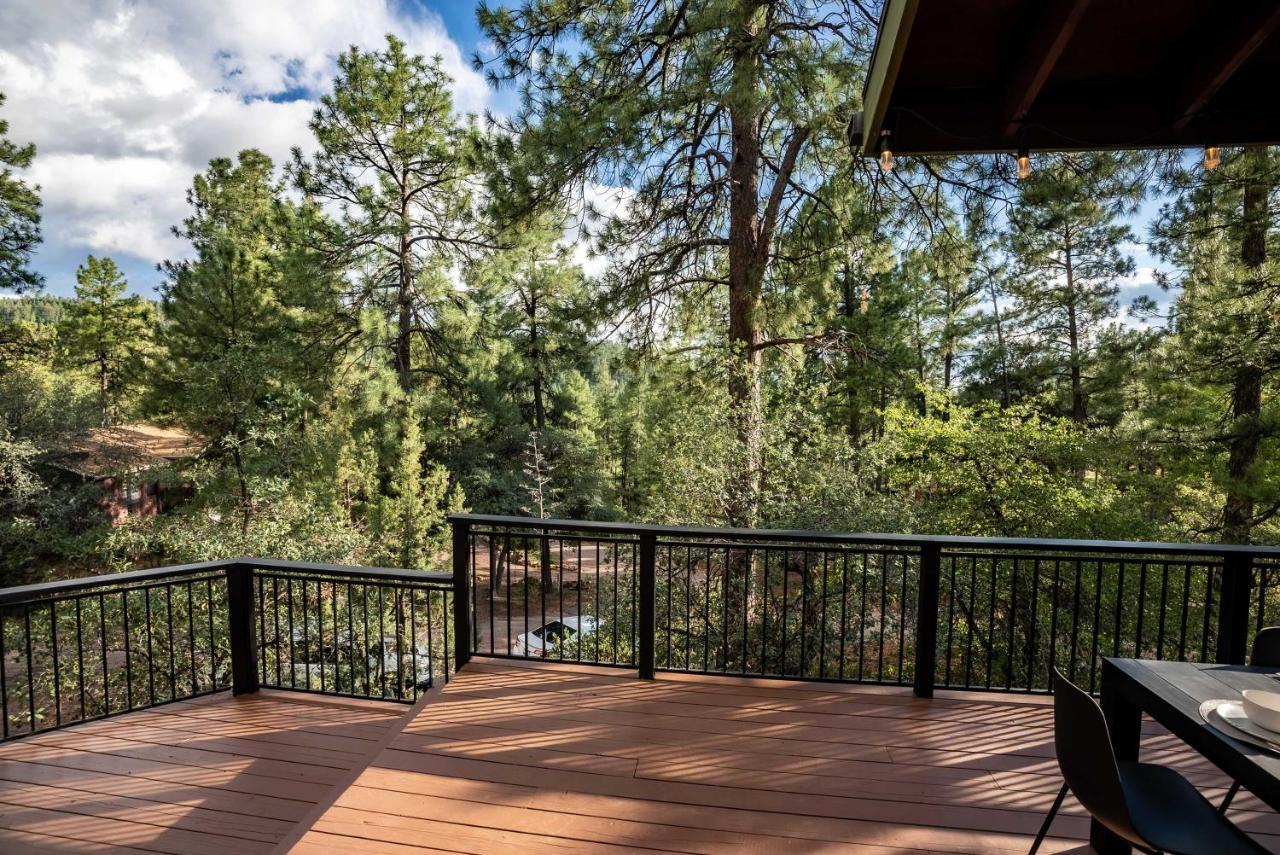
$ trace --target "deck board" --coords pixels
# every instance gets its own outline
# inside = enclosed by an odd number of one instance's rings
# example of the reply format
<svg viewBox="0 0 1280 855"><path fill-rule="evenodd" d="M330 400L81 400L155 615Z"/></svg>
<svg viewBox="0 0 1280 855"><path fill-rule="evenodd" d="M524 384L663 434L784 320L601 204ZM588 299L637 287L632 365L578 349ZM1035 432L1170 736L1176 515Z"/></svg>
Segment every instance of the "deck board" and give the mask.
<svg viewBox="0 0 1280 855"><path fill-rule="evenodd" d="M297 855L359 849L372 852L445 851L488 853L518 847L524 851L801 852L1025 852L1060 784L1053 750L1051 706L1044 697L942 692L933 700L916 699L909 689L674 675L646 683L623 671L479 659L471 664L413 718L290 850ZM1143 750L1182 769L1212 798L1219 798L1228 784L1218 772L1156 726L1147 724ZM1070 798L1042 852L1084 852L1089 819ZM1280 818L1245 793L1231 815L1275 850L1280 842Z"/></svg>
<svg viewBox="0 0 1280 855"><path fill-rule="evenodd" d="M1025 852L1060 784L1053 750L1051 701L1035 695L940 691L934 700L917 699L905 688L669 674L649 683L616 669L478 659L415 707L279 692L200 698L0 744L0 852L68 852L325 855L329 853L617 853L948 853ZM1144 724L1143 757L1174 765L1212 799L1220 798L1228 783L1218 771L1151 722ZM1247 793L1240 794L1230 816L1280 853L1280 817ZM1068 798L1043 852L1084 852L1089 818Z"/></svg>
<svg viewBox="0 0 1280 855"><path fill-rule="evenodd" d="M400 726L405 707L376 701L354 706L302 695L260 694L237 697L217 695L28 737L0 746L0 852L135 852L228 855L272 852L320 802L332 798L334 785L372 759L381 738Z"/></svg>

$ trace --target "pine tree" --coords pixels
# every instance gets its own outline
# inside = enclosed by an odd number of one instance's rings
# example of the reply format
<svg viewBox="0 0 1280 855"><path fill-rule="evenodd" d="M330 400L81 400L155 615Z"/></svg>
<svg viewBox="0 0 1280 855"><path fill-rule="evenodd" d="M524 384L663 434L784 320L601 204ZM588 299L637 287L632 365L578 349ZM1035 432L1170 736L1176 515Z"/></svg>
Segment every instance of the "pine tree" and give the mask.
<svg viewBox="0 0 1280 855"><path fill-rule="evenodd" d="M409 405L401 418L401 433L395 463L386 495L381 499L376 528L383 550L398 567L428 569L434 564L437 553L444 545L447 534L447 515L462 510L463 496L456 486L451 489L448 471L441 464L427 464L419 416L414 405Z"/></svg>
<svg viewBox="0 0 1280 855"><path fill-rule="evenodd" d="M1280 184L1280 162L1268 148L1257 146L1230 152L1221 167L1207 175L1197 168L1175 167L1167 178L1175 200L1164 207L1153 229L1156 252L1176 266L1181 291L1173 313L1173 338L1162 354L1169 365L1179 368L1178 381L1191 387L1174 396L1184 405L1155 413L1159 421L1183 438L1193 429L1203 453L1222 492L1220 519L1205 527L1218 532L1228 542L1249 542L1256 527L1280 513L1280 496L1273 462L1280 422L1274 391L1280 362L1280 248L1275 213ZM1205 413L1205 399L1227 401L1226 407Z"/></svg>
<svg viewBox="0 0 1280 855"><path fill-rule="evenodd" d="M430 61L407 52L403 41L389 35L385 51L362 52L354 47L338 58L339 71L332 94L324 96L309 125L319 148L309 160L295 147L290 172L298 189L309 198L329 203L341 210L340 221L325 235L324 246L332 262L352 273L352 289L343 302L351 308L349 327L356 328L361 310L375 308L394 320L393 360L403 394L409 394L414 380L413 340L419 336L431 351L442 348L436 319L443 306L458 299L447 277L434 275L466 253L488 245L472 225L472 179L466 156L474 135L454 117L450 92L451 84L438 56Z"/></svg>
<svg viewBox="0 0 1280 855"><path fill-rule="evenodd" d="M113 260L89 255L86 264L77 269L76 297L59 325L58 335L70 364L90 370L95 377L102 425L109 426L118 419L120 401L139 380L140 363L148 345L154 321L150 306L137 296L124 296L128 284Z"/></svg>
<svg viewBox="0 0 1280 855"><path fill-rule="evenodd" d="M162 305L165 321L159 338L165 352L156 379L156 407L195 432L209 438L218 457L229 462L235 478L243 528L247 531L254 503L253 472L262 452L276 440L282 422L300 405L295 377L306 356L293 342L285 308L277 293L282 279L282 184L274 178L272 160L256 150L245 150L234 163L227 159L213 159L206 173L197 176L187 198L194 211L174 233L192 242L195 259L164 264L167 280L162 287Z"/></svg>
<svg viewBox="0 0 1280 855"><path fill-rule="evenodd" d="M18 293L41 289L44 278L29 268L30 262L36 247L41 242L39 188L16 176L13 169L29 169L37 152L34 144L18 145L7 139L8 121L0 118L0 289L10 289ZM5 96L0 92L0 108L4 104Z"/></svg>
<svg viewBox="0 0 1280 855"><path fill-rule="evenodd" d="M611 280L612 303L641 321L642 332L651 335L673 304L688 300L701 307L716 306L719 335L729 351L725 382L730 394L729 418L743 451L727 521L750 526L757 513L761 480L763 353L777 345L767 326L766 286L775 271L779 236L793 229L806 200L839 166L818 167L818 159L846 157L847 112L856 99L855 42L870 35L869 23L850 7L815 2L674 4L656 0L621 5L605 0L565 4L551 0L526 0L514 9L479 7L478 19L495 52L487 67L494 82L521 80L524 105L513 126L529 149L530 193L539 202L590 182L633 188L635 195L601 235L603 245L626 251Z"/></svg>
<svg viewBox="0 0 1280 855"><path fill-rule="evenodd" d="M1009 247L1018 267L1009 285L1016 302L1016 322L1048 362L1053 373L1065 377L1066 409L1072 419L1083 424L1088 418L1088 399L1093 387L1096 348L1104 327L1117 315L1119 280L1133 272L1133 259L1124 253L1124 245L1134 239L1130 230L1118 220L1119 214L1134 201L1132 187L1124 181L1125 162L1113 154L1065 155L1039 169L1020 185L1018 201L1009 215Z"/></svg>

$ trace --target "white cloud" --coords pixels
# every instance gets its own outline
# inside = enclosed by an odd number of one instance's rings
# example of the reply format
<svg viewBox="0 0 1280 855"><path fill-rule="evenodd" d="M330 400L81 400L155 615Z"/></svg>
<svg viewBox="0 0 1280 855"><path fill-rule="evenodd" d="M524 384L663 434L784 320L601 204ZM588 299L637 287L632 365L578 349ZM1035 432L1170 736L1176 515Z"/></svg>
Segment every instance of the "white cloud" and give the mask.
<svg viewBox="0 0 1280 855"><path fill-rule="evenodd" d="M600 276L618 258L613 255L600 254L593 251L591 236L595 234L611 219L625 216L635 196L635 191L631 188L589 183L583 186L581 197L573 200L570 220L564 239L566 245L573 244L573 259L589 277Z"/></svg>
<svg viewBox="0 0 1280 855"><path fill-rule="evenodd" d="M1156 284L1155 267L1146 265L1137 265L1132 274L1119 279L1118 284L1123 289L1146 288Z"/></svg>
<svg viewBox="0 0 1280 855"><path fill-rule="evenodd" d="M311 148L307 125L317 97L331 86L336 55L353 44L366 49L381 46L387 32L398 34L414 52L439 57L455 82L455 107L461 112L481 112L489 99L487 87L434 13L409 14L394 0L165 0L19 0L0 4L0 90L9 97L3 109L14 141L35 141L39 151L31 177L43 187L46 245L41 254L59 258L90 252L128 253L147 265L182 251L168 229L186 214L184 192L209 159L256 146L281 163L293 145ZM74 271L46 271L54 290L65 291Z"/></svg>

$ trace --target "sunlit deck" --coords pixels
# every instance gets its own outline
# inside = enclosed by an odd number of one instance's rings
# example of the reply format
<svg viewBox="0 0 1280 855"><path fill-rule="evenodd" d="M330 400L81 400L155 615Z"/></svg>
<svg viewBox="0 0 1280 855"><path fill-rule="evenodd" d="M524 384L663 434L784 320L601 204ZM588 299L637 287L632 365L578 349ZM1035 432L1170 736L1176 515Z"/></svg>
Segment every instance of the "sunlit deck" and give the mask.
<svg viewBox="0 0 1280 855"><path fill-rule="evenodd" d="M1059 784L1052 752L1051 709L1045 697L944 692L934 700L915 699L908 689L671 675L646 683L623 671L478 659L414 708L286 694L218 695L17 741L0 748L0 850L35 851L369 853L627 851L698 852L1025 852ZM1152 726L1143 743L1148 758L1172 763L1217 800L1227 782L1202 760ZM1280 817L1242 793L1232 818L1280 851ZM1042 852L1084 851L1088 820L1069 801Z"/></svg>
<svg viewBox="0 0 1280 855"><path fill-rule="evenodd" d="M228 693L177 703L25 738L0 746L0 852L208 853L212 855L270 852L372 760L407 712L401 704L264 692L237 698Z"/></svg>

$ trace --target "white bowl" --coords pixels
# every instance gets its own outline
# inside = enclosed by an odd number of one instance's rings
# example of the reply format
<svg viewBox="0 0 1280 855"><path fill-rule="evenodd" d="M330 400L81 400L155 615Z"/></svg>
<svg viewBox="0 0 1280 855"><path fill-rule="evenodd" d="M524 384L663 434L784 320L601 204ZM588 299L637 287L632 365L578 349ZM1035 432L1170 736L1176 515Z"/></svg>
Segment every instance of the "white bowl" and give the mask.
<svg viewBox="0 0 1280 855"><path fill-rule="evenodd" d="M1251 689L1242 692L1244 712L1248 719L1253 723L1268 730L1280 732L1280 693Z"/></svg>

